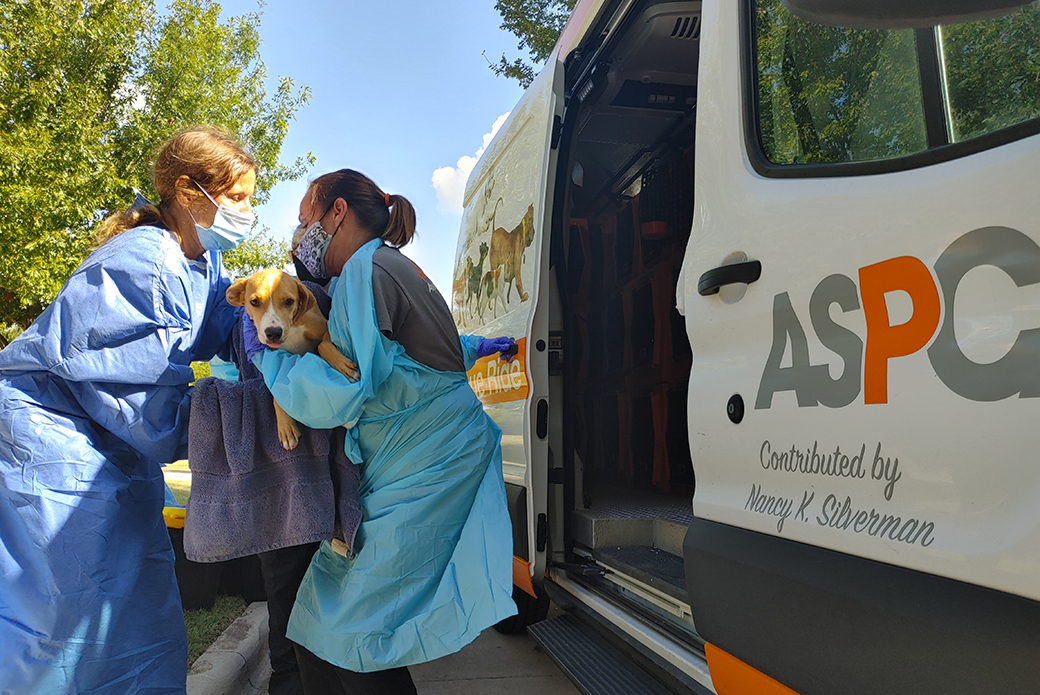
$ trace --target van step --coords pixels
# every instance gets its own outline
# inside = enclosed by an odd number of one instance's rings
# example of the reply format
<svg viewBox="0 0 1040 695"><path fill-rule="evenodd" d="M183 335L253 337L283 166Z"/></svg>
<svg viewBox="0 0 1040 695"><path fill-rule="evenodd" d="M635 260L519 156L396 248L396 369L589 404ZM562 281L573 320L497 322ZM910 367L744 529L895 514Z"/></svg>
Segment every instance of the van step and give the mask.
<svg viewBox="0 0 1040 695"><path fill-rule="evenodd" d="M673 692L655 680L603 638L571 614L564 614L558 617L536 623L528 628L529 633L584 695L673 695Z"/></svg>
<svg viewBox="0 0 1040 695"><path fill-rule="evenodd" d="M624 546L609 548L600 548L593 551L593 557L602 564L614 571L622 572L643 583L658 590L683 603L689 603L683 558L655 547L635 546Z"/></svg>
<svg viewBox="0 0 1040 695"><path fill-rule="evenodd" d="M693 519L692 506L689 497L604 488L597 488L591 492L592 504L590 508L574 510L571 515L571 533L574 541L591 549L622 546L654 546L680 557L687 528Z"/></svg>

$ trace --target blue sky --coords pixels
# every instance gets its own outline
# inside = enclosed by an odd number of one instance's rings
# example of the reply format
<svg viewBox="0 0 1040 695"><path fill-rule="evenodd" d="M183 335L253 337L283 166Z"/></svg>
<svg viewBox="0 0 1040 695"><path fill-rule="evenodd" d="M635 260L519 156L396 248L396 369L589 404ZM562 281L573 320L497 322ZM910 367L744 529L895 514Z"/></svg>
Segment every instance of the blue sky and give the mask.
<svg viewBox="0 0 1040 695"><path fill-rule="evenodd" d="M346 166L364 172L387 192L403 195L416 206L418 239L405 249L437 285L446 300L450 300L451 274L461 216L461 185L497 121L510 111L523 92L516 82L495 75L487 66L503 54L517 57L516 38L499 28L501 21L492 0L421 1L417 0L270 0L261 22L261 54L271 80L284 76L312 89L312 100L299 114L283 144L282 159L287 162L309 151L317 158L308 178ZM268 226L276 237L288 239L294 225L306 181L281 183L273 190L270 202L256 209L260 223ZM226 0L220 3L226 16L256 11L256 0ZM437 169L438 188L432 183Z"/></svg>

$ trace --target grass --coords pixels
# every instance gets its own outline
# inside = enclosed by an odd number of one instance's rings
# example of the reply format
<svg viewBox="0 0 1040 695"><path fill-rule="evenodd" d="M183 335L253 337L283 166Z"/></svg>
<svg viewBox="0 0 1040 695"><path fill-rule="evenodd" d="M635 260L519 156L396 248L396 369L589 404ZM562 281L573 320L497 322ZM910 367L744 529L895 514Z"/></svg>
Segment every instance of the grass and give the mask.
<svg viewBox="0 0 1040 695"><path fill-rule="evenodd" d="M218 595L216 599L214 606L211 610L193 610L184 612L188 643L188 662L189 666L207 649L234 620L242 614L246 607L245 601L239 597Z"/></svg>
<svg viewBox="0 0 1040 695"><path fill-rule="evenodd" d="M183 611L188 641L188 663L189 667L245 609L246 603L241 597L217 595L213 609L207 610L195 610ZM166 481L180 505L186 505L191 486L190 477L183 479L169 477ZM166 470L177 471L189 471L188 461L182 460L166 466Z"/></svg>
<svg viewBox="0 0 1040 695"><path fill-rule="evenodd" d="M171 479L166 481L176 498L179 505L184 506L186 505L190 491L191 485L191 480L175 480Z"/></svg>
<svg viewBox="0 0 1040 695"><path fill-rule="evenodd" d="M186 479L175 478L167 476L166 482L171 489L179 505L186 506L190 491L191 483L190 477ZM164 467L164 471L190 471L187 460L181 460Z"/></svg>
<svg viewBox="0 0 1040 695"><path fill-rule="evenodd" d="M227 628L246 609L246 603L241 597L218 595L215 600L214 607L209 610L188 610L183 612L187 632L188 646L188 663L189 667ZM166 481L180 505L186 505L191 487L191 477L178 478L168 477ZM189 471L188 461L182 460L164 467L170 471Z"/></svg>

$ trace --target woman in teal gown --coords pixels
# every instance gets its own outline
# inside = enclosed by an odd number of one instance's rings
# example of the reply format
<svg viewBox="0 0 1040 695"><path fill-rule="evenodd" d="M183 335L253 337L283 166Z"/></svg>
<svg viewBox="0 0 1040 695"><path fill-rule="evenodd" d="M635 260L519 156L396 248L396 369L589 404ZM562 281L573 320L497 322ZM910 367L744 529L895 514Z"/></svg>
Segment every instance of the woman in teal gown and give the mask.
<svg viewBox="0 0 1040 695"><path fill-rule="evenodd" d="M288 627L288 637L305 649L300 661L306 691L409 692L411 681L403 667L435 659L463 648L486 628L516 613L512 598L512 533L505 499L499 428L490 420L469 386L465 372L478 355L491 354L511 343L458 337L445 302L423 272L396 250L414 234L414 213L405 198L383 194L368 178L348 169L315 179L301 206L300 224L307 229L295 253L312 274L331 276L329 331L335 344L360 366L361 378L352 383L313 353L302 356L266 349L255 359L277 402L298 421L315 428L348 427L347 454L362 469L361 492L365 516L355 548L343 556L324 543L315 555L299 589ZM306 673L315 656L333 669L320 676Z"/></svg>

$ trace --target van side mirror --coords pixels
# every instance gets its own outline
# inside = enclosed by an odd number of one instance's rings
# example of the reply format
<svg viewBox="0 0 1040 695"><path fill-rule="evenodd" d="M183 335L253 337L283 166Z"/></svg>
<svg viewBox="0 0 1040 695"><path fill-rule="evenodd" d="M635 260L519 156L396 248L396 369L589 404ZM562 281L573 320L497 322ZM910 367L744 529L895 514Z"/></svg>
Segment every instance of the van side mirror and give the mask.
<svg viewBox="0 0 1040 695"><path fill-rule="evenodd" d="M801 19L819 24L857 29L894 29L921 28L982 20L1009 14L1029 4L1031 0L780 0L790 11Z"/></svg>

